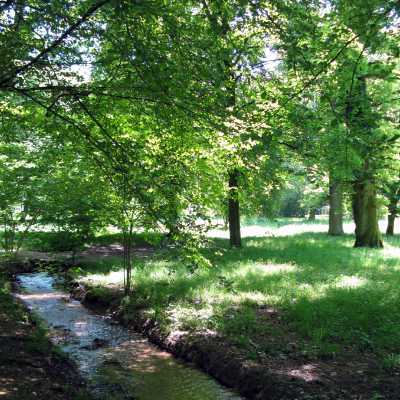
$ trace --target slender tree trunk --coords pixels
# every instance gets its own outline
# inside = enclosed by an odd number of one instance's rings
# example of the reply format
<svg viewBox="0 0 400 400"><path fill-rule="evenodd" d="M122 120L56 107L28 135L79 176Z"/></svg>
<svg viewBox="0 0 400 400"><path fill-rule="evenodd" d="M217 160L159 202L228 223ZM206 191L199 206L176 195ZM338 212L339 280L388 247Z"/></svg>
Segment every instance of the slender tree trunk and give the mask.
<svg viewBox="0 0 400 400"><path fill-rule="evenodd" d="M240 208L238 196L238 185L239 171L235 169L229 173L229 188L228 211L229 228L230 238L230 245L233 247L241 247L241 240L240 217Z"/></svg>
<svg viewBox="0 0 400 400"><path fill-rule="evenodd" d="M391 236L395 235L394 234L394 226L395 222L396 214L390 213L388 216L388 223L386 231L386 235Z"/></svg>
<svg viewBox="0 0 400 400"><path fill-rule="evenodd" d="M330 177L329 194L329 225L328 234L334 236L344 235L343 224L343 197L341 184L337 181L331 178Z"/></svg>
<svg viewBox="0 0 400 400"><path fill-rule="evenodd" d="M238 196L238 183L239 171L235 168L229 172L228 214L228 221L230 237L230 243L231 247L241 247L240 214L240 208ZM223 2L216 2L216 11L209 7L206 1L202 1L202 3L211 27L216 35L218 35L222 42L229 43L230 39L231 25L231 16L227 12ZM237 78L235 71L234 55L227 51L222 60L224 67L224 84L226 91L226 96L225 100L227 109L235 109L236 105L236 92ZM235 110L232 115L236 115Z"/></svg>
<svg viewBox="0 0 400 400"><path fill-rule="evenodd" d="M311 208L309 212L308 221L315 221L316 219L316 215L317 209L315 208Z"/></svg>
<svg viewBox="0 0 400 400"><path fill-rule="evenodd" d="M73 249L72 252L72 264L74 265L76 264L77 256L77 249Z"/></svg>
<svg viewBox="0 0 400 400"><path fill-rule="evenodd" d="M124 225L123 232L123 264L124 290L125 294L127 294L127 246L127 231L125 226Z"/></svg>
<svg viewBox="0 0 400 400"><path fill-rule="evenodd" d="M353 211L354 221L356 226L355 233L356 238L354 247L359 247L382 248L383 244L381 234L379 230L376 195L376 189L374 184L369 178L355 181L353 185L354 192L353 195Z"/></svg>
<svg viewBox="0 0 400 400"><path fill-rule="evenodd" d="M390 203L388 207L389 212L388 217L388 223L386 233L386 235L393 236L394 234L394 229L395 221L397 213L397 205L398 201L396 196L396 198L391 198Z"/></svg>
<svg viewBox="0 0 400 400"><path fill-rule="evenodd" d="M132 264L132 255L133 233L133 225L130 223L129 227L125 227L123 233L123 258L124 280L124 289L125 295L129 295L131 291L131 286Z"/></svg>
<svg viewBox="0 0 400 400"><path fill-rule="evenodd" d="M133 225L134 224L130 223L128 233L127 231L126 252L126 279L125 294L128 295L131 293L131 288L132 278L131 280L132 272L132 252L133 230Z"/></svg>

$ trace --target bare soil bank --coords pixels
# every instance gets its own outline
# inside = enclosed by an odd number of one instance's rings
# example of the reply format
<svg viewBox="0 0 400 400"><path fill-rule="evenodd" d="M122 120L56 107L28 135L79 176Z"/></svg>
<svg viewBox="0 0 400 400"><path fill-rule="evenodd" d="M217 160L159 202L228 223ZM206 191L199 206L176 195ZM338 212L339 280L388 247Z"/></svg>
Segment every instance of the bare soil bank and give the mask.
<svg viewBox="0 0 400 400"><path fill-rule="evenodd" d="M0 398L6 400L28 400L32 399L49 400L87 400L92 399L85 387L85 383L80 377L74 364L57 350L47 338L46 330L31 314L27 308L11 295L10 290L13 286L17 289L13 280L14 275L8 272L12 270L0 267ZM25 265L20 270L15 264L12 273L29 272L29 268Z"/></svg>

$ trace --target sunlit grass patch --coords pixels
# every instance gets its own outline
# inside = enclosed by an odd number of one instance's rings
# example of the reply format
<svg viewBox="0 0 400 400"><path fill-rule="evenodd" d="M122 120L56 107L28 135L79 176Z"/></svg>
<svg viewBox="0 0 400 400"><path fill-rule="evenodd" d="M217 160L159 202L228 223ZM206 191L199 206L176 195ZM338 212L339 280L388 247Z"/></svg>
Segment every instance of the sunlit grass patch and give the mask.
<svg viewBox="0 0 400 400"><path fill-rule="evenodd" d="M213 247L205 251L213 266L190 271L170 254L142 261L135 270L133 276L134 286L130 307L148 310L154 318L158 319L165 330L186 331L206 331L224 335L230 340L251 351L254 345L269 352L274 350L262 343L262 338L274 333L283 342L290 331L297 335L305 351L321 354L335 354L349 346L360 351L372 351L383 356L400 353L400 270L400 241L398 237L388 238L383 250L353 248L353 236L330 237L323 233L302 231L300 225L297 235L287 236L250 237L244 239L243 249L229 249L227 240L215 238ZM122 284L123 278L121 271L113 271L107 275L93 275L86 277L94 282ZM270 307L277 311L280 323L274 324L260 317L261 311Z"/></svg>
<svg viewBox="0 0 400 400"><path fill-rule="evenodd" d="M94 282L99 285L119 285L123 284L124 276L123 270L120 269L116 271L112 271L106 274L92 274L81 278L81 281L87 283Z"/></svg>
<svg viewBox="0 0 400 400"><path fill-rule="evenodd" d="M261 273L268 274L281 274L287 272L293 272L296 270L296 266L292 264L270 264L266 263L264 264L256 264L255 263L254 268Z"/></svg>
<svg viewBox="0 0 400 400"><path fill-rule="evenodd" d="M339 278L338 279L336 285L337 287L348 288L356 288L364 285L368 282L365 278L361 278L356 276L343 276Z"/></svg>

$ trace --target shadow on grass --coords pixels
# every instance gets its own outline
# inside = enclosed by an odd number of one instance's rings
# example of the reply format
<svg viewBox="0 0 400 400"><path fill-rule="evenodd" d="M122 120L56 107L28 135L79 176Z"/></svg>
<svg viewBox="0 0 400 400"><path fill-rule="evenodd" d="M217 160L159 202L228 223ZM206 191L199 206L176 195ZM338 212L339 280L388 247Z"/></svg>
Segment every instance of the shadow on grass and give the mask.
<svg viewBox="0 0 400 400"><path fill-rule="evenodd" d="M257 237L245 238L243 249L229 249L227 240L215 239L212 247L205 252L212 262L213 267L199 269L191 274L186 265L179 263L171 254L141 261L134 273L134 291L131 307L152 309L159 318L174 320L193 329L213 329L229 335L239 342L247 342L268 328L266 324L260 324L257 314L259 309L271 305L281 311L283 320L288 328L320 347L333 344L354 346L359 350L368 350L393 354L400 353L400 290L400 237L386 238L386 250L353 249L353 236L332 237L319 233L303 233L294 236L261 238ZM85 273L105 273L118 270L121 266L108 260L103 263L85 267Z"/></svg>
<svg viewBox="0 0 400 400"><path fill-rule="evenodd" d="M71 234L69 232L59 231L41 231L37 232L29 232L25 237L23 243L24 250L49 252L60 251L70 251L73 247L70 242L71 238ZM163 234L155 232L135 232L133 235L133 246L139 247L141 246L146 247L150 246L155 247L159 246L164 238ZM123 244L123 237L122 233L115 233L113 234L104 234L97 236L90 242L86 243L82 243L82 248L90 246L109 246L115 244Z"/></svg>
<svg viewBox="0 0 400 400"><path fill-rule="evenodd" d="M156 232L144 232L140 233L133 233L133 246L159 246L164 238L164 234ZM105 234L97 236L93 241L92 245L99 245L104 246L111 245L116 243L123 244L123 233L114 233L112 234Z"/></svg>
<svg viewBox="0 0 400 400"><path fill-rule="evenodd" d="M305 233L289 237L269 238L247 238L243 249L227 251L224 256L215 258L218 267L227 274L231 281L233 290L240 295L260 293L267 299L275 299L276 304L285 311L285 318L296 331L318 343L331 342L356 345L358 349L381 350L400 353L400 331L396 327L400 326L400 260L399 237L387 238L386 243L389 251L369 249L353 249L353 237L349 235L337 238L319 234Z"/></svg>
<svg viewBox="0 0 400 400"><path fill-rule="evenodd" d="M317 343L332 342L355 345L360 349L381 350L400 353L400 330L396 329L400 322L400 258L381 250L352 248L354 238L350 235L339 237L335 237L314 233L305 233L288 237L268 238L246 238L242 249L227 250L227 241L219 240L215 242L219 248L226 249L219 256L210 251L209 255L215 267L201 273L197 276L178 275L176 279L160 280L153 288L156 294L148 294L147 299L152 299L157 303L162 299L186 300L193 299L204 289L209 292L219 292L225 300L220 312L221 318L232 305L254 298L254 309L265 303L272 303L284 311L284 318L296 331ZM251 332L251 319L248 312L235 314L230 321L231 326L246 314ZM387 239L386 247L399 250L399 237ZM144 281L139 280L138 284L141 289L149 290L155 282L149 277L143 287Z"/></svg>

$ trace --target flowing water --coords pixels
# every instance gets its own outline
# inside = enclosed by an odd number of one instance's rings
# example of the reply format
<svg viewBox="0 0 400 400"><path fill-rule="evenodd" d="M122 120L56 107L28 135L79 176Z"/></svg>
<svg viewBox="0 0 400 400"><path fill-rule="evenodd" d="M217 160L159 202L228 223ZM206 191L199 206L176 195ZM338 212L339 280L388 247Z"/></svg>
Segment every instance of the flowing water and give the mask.
<svg viewBox="0 0 400 400"><path fill-rule="evenodd" d="M69 295L55 288L55 279L46 273L34 273L18 275L22 292L17 295L23 302L48 324L52 338L77 364L81 373L88 381L95 398L111 400L127 399L148 400L240 400L239 396L223 387L207 375L191 366L182 363L176 360L168 353L160 350L151 344L142 336L114 323L105 317L97 315L83 307L79 301L70 299Z"/></svg>

